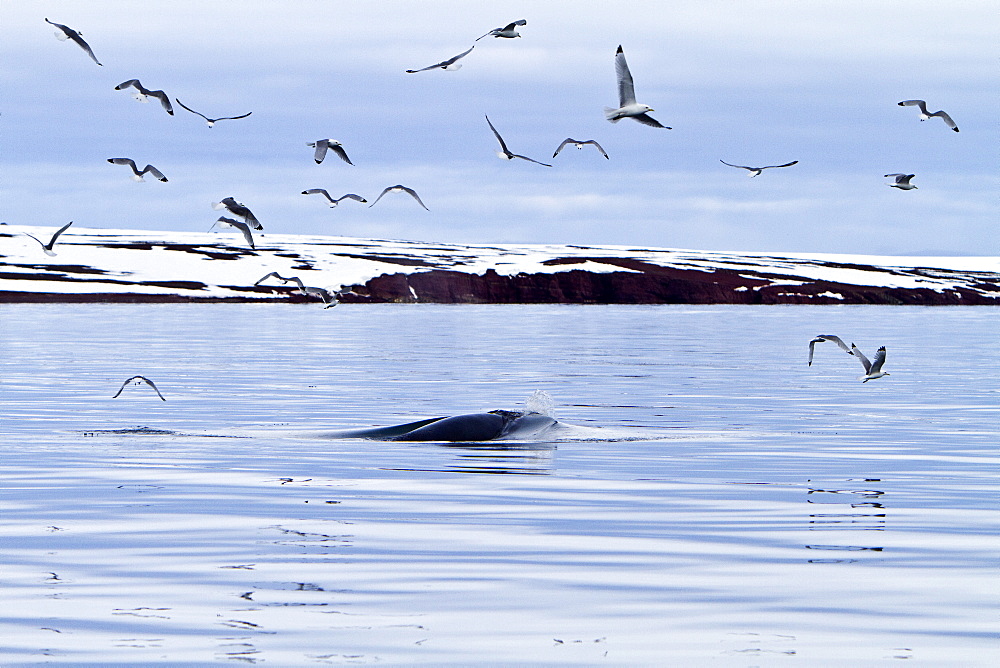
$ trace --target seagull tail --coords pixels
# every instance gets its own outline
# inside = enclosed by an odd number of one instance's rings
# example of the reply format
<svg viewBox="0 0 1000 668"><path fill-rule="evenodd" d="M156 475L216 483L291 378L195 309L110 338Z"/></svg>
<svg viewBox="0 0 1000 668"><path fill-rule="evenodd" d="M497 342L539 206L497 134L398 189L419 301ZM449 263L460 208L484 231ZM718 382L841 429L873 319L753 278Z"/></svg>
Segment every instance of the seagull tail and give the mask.
<svg viewBox="0 0 1000 668"><path fill-rule="evenodd" d="M616 123L621 120L622 116L618 115L618 109L614 109L609 107L604 107L604 113L607 120L613 123Z"/></svg>

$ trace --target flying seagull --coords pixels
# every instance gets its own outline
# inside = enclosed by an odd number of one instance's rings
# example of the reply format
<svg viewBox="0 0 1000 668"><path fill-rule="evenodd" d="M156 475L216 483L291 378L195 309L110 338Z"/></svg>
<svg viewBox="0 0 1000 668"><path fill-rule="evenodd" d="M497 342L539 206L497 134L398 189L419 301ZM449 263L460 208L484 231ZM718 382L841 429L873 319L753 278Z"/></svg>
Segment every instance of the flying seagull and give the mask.
<svg viewBox="0 0 1000 668"><path fill-rule="evenodd" d="M152 381L144 376L138 375L130 378L125 381L124 382L119 390L113 398L117 398L128 384L133 381L143 381L152 388L154 389L161 400L166 401L166 400ZM136 382L137 386L140 383Z"/></svg>
<svg viewBox="0 0 1000 668"><path fill-rule="evenodd" d="M817 335L814 339L809 342L809 348L808 365L811 366L813 360L814 348L815 344L826 341L830 341L835 343L848 354L853 354L850 347L840 338L834 335Z"/></svg>
<svg viewBox="0 0 1000 668"><path fill-rule="evenodd" d="M148 163L141 171L138 170L135 162L130 158L112 158L107 160L109 163L117 165L128 165L134 174L130 177L137 182L144 182L143 175L149 173L155 178L162 182L167 182L168 180L157 168Z"/></svg>
<svg viewBox="0 0 1000 668"><path fill-rule="evenodd" d="M405 192L412 196L425 210L429 210L414 190L410 188L400 185L395 185L384 189L372 204L370 204L370 207L374 206L385 194L392 192Z"/></svg>
<svg viewBox="0 0 1000 668"><path fill-rule="evenodd" d="M174 115L173 109L168 96L161 90L151 90L144 87L138 79L132 79L121 83L115 87L115 90L123 90L130 87L134 88L133 96L140 102L147 102L150 96L154 97L160 100L162 106L169 115Z"/></svg>
<svg viewBox="0 0 1000 668"><path fill-rule="evenodd" d="M887 372L882 372L881 369L885 361L886 355L886 350L885 346L880 347L876 352L874 360L870 362L853 343L850 352L859 359L864 367L866 374L859 378L863 382L867 382L884 376L891 375Z"/></svg>
<svg viewBox="0 0 1000 668"><path fill-rule="evenodd" d="M213 209L218 210L225 209L234 215L244 218L251 227L256 230L263 230L262 226L252 212L244 204L237 202L233 197L227 197L219 202L212 203Z"/></svg>
<svg viewBox="0 0 1000 668"><path fill-rule="evenodd" d="M520 37L520 33L516 32L516 28L520 26L525 26L527 23L525 19L519 19L499 28L494 29L483 35L475 40L478 41L491 35L497 38L515 38Z"/></svg>
<svg viewBox="0 0 1000 668"><path fill-rule="evenodd" d="M212 128L216 122L223 120L233 120L245 118L252 114L251 112L235 117L230 117L210 118L201 113L194 110L186 106L177 98L174 99L182 108L203 118L206 122L209 128Z"/></svg>
<svg viewBox="0 0 1000 668"><path fill-rule="evenodd" d="M505 160L511 160L515 158L519 158L531 162L545 166L551 167L552 165L538 161L528 157L510 152L501 136L486 115L486 119L490 127L498 141L502 150L497 152L498 157Z"/></svg>
<svg viewBox="0 0 1000 668"><path fill-rule="evenodd" d="M467 50L460 54L430 66L414 70L406 70L405 73L414 73L437 69L442 69L448 71L454 71L461 68L463 64L456 62L459 60L469 54L474 49L474 45Z"/></svg>
<svg viewBox="0 0 1000 668"><path fill-rule="evenodd" d="M321 139L306 145L315 149L314 158L316 164L321 164L326 156L328 150L332 150L337 155L344 161L349 164L353 165L339 141L327 139Z"/></svg>
<svg viewBox="0 0 1000 668"><path fill-rule="evenodd" d="M249 224L222 216L220 216L214 224L213 222L213 229L217 224L227 225L238 229L242 232L245 239L251 248L255 250L255 246Z"/></svg>
<svg viewBox="0 0 1000 668"><path fill-rule="evenodd" d="M579 150L588 144L594 145L599 152L607 159L609 159L608 155L598 142L594 140L577 140L570 138L566 138L559 146L553 154L553 158L559 154L565 146L572 145Z"/></svg>
<svg viewBox="0 0 1000 668"><path fill-rule="evenodd" d="M352 193L346 194L336 199L332 198L327 190L319 188L301 191L303 195L320 194L324 196L328 201L330 207L333 208L337 206L342 200L349 199L363 203L367 203L367 200L360 196Z"/></svg>
<svg viewBox="0 0 1000 668"><path fill-rule="evenodd" d="M91 48L83 38L79 32L65 25L52 22L45 18L45 21L59 29L55 34L60 41L71 40L81 47L97 65L102 66L102 64L98 61Z"/></svg>
<svg viewBox="0 0 1000 668"><path fill-rule="evenodd" d="M909 174L895 173L893 174L889 174L883 175L887 178L892 177L896 178L893 184L885 184L891 187L907 190L917 189L917 186L911 184L909 179L914 178L915 174Z"/></svg>
<svg viewBox="0 0 1000 668"><path fill-rule="evenodd" d="M269 278L273 277L280 280L284 283L293 282L297 284L299 293L308 296L314 296L319 298L328 305L324 308L330 308L336 306L339 302L334 295L327 290L322 288L305 286L298 276L288 277L284 277L275 272L271 272L255 282L254 286L258 285Z"/></svg>
<svg viewBox="0 0 1000 668"><path fill-rule="evenodd" d="M33 239L41 245L46 255L50 256L54 256L57 254L52 250L59 236L69 227L74 223L71 221L54 233L47 245L32 235L25 233L25 234Z"/></svg>
<svg viewBox="0 0 1000 668"><path fill-rule="evenodd" d="M638 104L635 98L634 83L621 46L619 44L615 58L615 62L619 93L619 101L620 107L616 109L605 107L605 117L611 122L616 123L623 118L630 118L649 126L666 129L673 129L663 125L647 114L654 109L644 104Z"/></svg>
<svg viewBox="0 0 1000 668"><path fill-rule="evenodd" d="M774 165L758 167L743 166L732 164L721 160L719 161L728 166L744 169L749 171L749 177L755 177L761 174L764 169L788 167L797 164L798 160L779 165Z"/></svg>
<svg viewBox="0 0 1000 668"><path fill-rule="evenodd" d="M931 113L927 111L925 100L905 100L898 103L899 106L917 106L920 111L919 117L921 121L925 121L932 117L939 117L944 121L946 125L954 131L959 133L959 129L954 121L945 111L939 110Z"/></svg>

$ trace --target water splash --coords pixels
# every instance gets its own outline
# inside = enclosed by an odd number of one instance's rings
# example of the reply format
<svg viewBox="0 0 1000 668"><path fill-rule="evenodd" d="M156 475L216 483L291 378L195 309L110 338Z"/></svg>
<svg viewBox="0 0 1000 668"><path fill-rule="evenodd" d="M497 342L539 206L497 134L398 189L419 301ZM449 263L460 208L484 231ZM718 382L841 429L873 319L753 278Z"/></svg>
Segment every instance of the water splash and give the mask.
<svg viewBox="0 0 1000 668"><path fill-rule="evenodd" d="M548 393L543 390L536 390L525 401L526 408L528 412L533 412L550 417L554 417L554 411L555 405L554 401Z"/></svg>

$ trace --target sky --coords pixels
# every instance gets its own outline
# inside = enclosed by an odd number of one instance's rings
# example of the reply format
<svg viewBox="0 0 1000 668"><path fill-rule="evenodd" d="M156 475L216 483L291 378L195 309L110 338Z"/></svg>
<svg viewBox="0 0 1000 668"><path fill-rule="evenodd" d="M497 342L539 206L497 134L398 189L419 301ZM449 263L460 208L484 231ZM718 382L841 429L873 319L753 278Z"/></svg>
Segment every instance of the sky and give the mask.
<svg viewBox="0 0 1000 668"><path fill-rule="evenodd" d="M1000 255L1000 125L996 114L1000 76L1000 15L993 0L946 3L922 0L592 2L588 0L496 3L296 0L264 2L18 0L0 5L0 138L0 221L10 224L177 231L207 231L219 215L210 205L229 195L251 207L267 233L314 234L457 243L598 244L727 251L939 255ZM641 101L669 130L604 119L604 106L618 107L614 53L622 45ZM213 127L176 105L173 118L154 101L143 105L113 87L133 77L209 116L253 115ZM303 189L326 188L335 197L351 192L373 201L384 188L398 183L416 189L429 212L404 195L387 196L374 207L348 201L333 209ZM127 168L106 163L115 156L157 166L170 181L132 182ZM952 133L939 118L920 123L917 109L895 104L915 97L951 114L961 131ZM104 66L98 67L75 43L58 41L45 18L80 31ZM325 138L341 141L354 167L330 155L318 166L307 143ZM514 152L554 165L499 160L486 114ZM406 73L461 53L474 43L460 70ZM611 157L607 161L591 147L551 154L568 137L598 140ZM521 17L527 21L517 39L475 38ZM742 165L799 164L750 178L719 160ZM914 173L915 191L892 189L884 173Z"/></svg>

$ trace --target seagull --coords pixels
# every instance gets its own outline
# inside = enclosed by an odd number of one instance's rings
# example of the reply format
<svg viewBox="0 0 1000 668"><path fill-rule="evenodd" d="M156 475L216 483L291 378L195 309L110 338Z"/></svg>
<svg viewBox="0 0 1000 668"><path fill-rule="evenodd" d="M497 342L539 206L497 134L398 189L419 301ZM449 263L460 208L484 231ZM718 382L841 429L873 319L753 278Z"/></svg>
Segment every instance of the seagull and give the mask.
<svg viewBox="0 0 1000 668"><path fill-rule="evenodd" d="M174 114L169 98L163 90L151 90L144 87L138 79L132 79L124 82L116 86L114 90L123 90L132 86L136 91L132 94L139 102L147 102L149 96L158 98L166 112L170 115Z"/></svg>
<svg viewBox="0 0 1000 668"><path fill-rule="evenodd" d="M327 139L323 139L309 143L306 145L315 149L314 158L316 164L321 164L325 157L328 149L333 151L344 161L349 164L353 165L339 141Z"/></svg>
<svg viewBox="0 0 1000 668"><path fill-rule="evenodd" d="M621 46L619 44L615 58L616 73L618 82L620 107L616 110L605 106L605 117L611 122L616 123L623 118L632 118L643 124L658 128L673 129L663 125L647 114L654 109L644 104L638 104L635 98L634 83Z"/></svg>
<svg viewBox="0 0 1000 668"><path fill-rule="evenodd" d="M372 204L369 205L369 208L373 206L386 194L392 192L405 192L412 196L425 210L429 210L413 189L400 185L395 185L384 189Z"/></svg>
<svg viewBox="0 0 1000 668"><path fill-rule="evenodd" d="M885 361L886 355L886 349L884 345L877 350L874 360L870 362L852 342L851 353L859 359L864 367L866 374L858 378L864 382L880 378L884 376L891 375L887 372L882 372L881 369Z"/></svg>
<svg viewBox="0 0 1000 668"><path fill-rule="evenodd" d="M250 226L246 223L222 216L213 224L212 228L219 224L227 225L238 229L242 232L245 239L251 248L255 250L255 246L251 231Z"/></svg>
<svg viewBox="0 0 1000 668"><path fill-rule="evenodd" d="M774 165L758 167L743 166L732 164L721 160L719 161L728 166L744 169L749 171L749 177L755 177L761 174L764 169L788 167L797 164L798 160L779 165Z"/></svg>
<svg viewBox="0 0 1000 668"><path fill-rule="evenodd" d="M223 120L233 120L245 118L253 113L251 112L235 117L231 117L209 118L203 114L192 109L183 104L177 97L175 101L184 109L201 117L206 121L209 128L212 128L216 122Z"/></svg>
<svg viewBox="0 0 1000 668"><path fill-rule="evenodd" d="M566 138L559 146L553 154L553 158L559 154L566 145L570 144L579 150L583 148L585 145L590 144L594 145L599 152L607 159L609 159L608 155L598 142L594 140L577 140L570 138Z"/></svg>
<svg viewBox="0 0 1000 668"><path fill-rule="evenodd" d="M887 185L891 187L907 190L917 189L917 186L911 184L909 179L914 178L915 174L909 174L896 173L892 174L888 174L884 175L886 178L895 177L895 182Z"/></svg>
<svg viewBox="0 0 1000 668"><path fill-rule="evenodd" d="M59 41L71 40L80 46L98 66L103 64L98 61L91 48L83 38L79 32L68 27L68 26L52 22L45 18L46 22L58 28L59 32L54 33Z"/></svg>
<svg viewBox="0 0 1000 668"><path fill-rule="evenodd" d="M808 365L811 366L813 359L814 347L816 343L820 343L826 341L830 341L835 343L848 354L853 354L850 347L840 338L834 335L817 335L809 344L809 350Z"/></svg>
<svg viewBox="0 0 1000 668"><path fill-rule="evenodd" d="M254 286L258 285L269 278L273 277L280 280L284 283L293 282L297 284L300 294L318 297L328 305L324 308L331 308L340 303L334 295L327 290L322 288L305 286L299 277L284 277L275 272L271 272L255 282Z"/></svg>
<svg viewBox="0 0 1000 668"><path fill-rule="evenodd" d="M227 197L219 202L212 203L213 209L220 210L224 208L231 213L237 216L244 218L251 227L256 230L262 230L263 228L252 212L244 205L238 202L233 197Z"/></svg>
<svg viewBox="0 0 1000 668"><path fill-rule="evenodd" d="M503 27L494 29L483 35L475 40L478 41L491 35L497 38L515 38L520 37L520 33L516 32L516 28L520 26L525 26L527 23L525 19L520 19L510 23Z"/></svg>
<svg viewBox="0 0 1000 668"><path fill-rule="evenodd" d="M327 190L319 188L315 189L310 189L302 191L302 195L319 194L324 196L328 201L330 207L333 208L337 206L342 200L349 199L363 203L367 203L367 200L360 196L352 193L346 194L339 198L335 199L330 196Z"/></svg>
<svg viewBox="0 0 1000 668"><path fill-rule="evenodd" d="M128 165L134 174L130 177L137 182L144 182L143 175L148 173L163 183L169 181L157 168L148 163L143 170L139 171L134 160L127 158L112 158L107 160L109 163L117 165Z"/></svg>
<svg viewBox="0 0 1000 668"><path fill-rule="evenodd" d="M426 71L434 69L442 69L448 71L454 71L461 68L463 64L456 62L459 60L469 54L474 49L474 45L467 50L460 54L430 66L414 70L406 70L405 73L414 73Z"/></svg>
<svg viewBox="0 0 1000 668"><path fill-rule="evenodd" d="M540 162L522 155L512 153L508 149L504 141L487 116L486 115L486 120L501 146L501 151L497 152L498 157L505 160L511 160L515 158L519 158L531 162L545 166L550 167L553 165Z"/></svg>
<svg viewBox="0 0 1000 668"><path fill-rule="evenodd" d="M944 121L946 125L954 131L959 133L959 129L954 121L946 112L939 110L931 113L927 111L925 100L905 100L898 103L899 106L917 106L920 111L919 117L921 121L925 121L932 117L939 117Z"/></svg>
<svg viewBox="0 0 1000 668"><path fill-rule="evenodd" d="M152 388L154 389L161 400L166 401L166 400L152 381L144 376L136 375L126 380L113 398L117 398L131 381L143 381ZM137 386L140 383L136 382Z"/></svg>
<svg viewBox="0 0 1000 668"><path fill-rule="evenodd" d="M54 233L47 245L32 235L25 233L25 234L33 239L41 245L46 255L51 256L55 256L56 254L53 249L57 239L65 230L73 224L73 221L71 221Z"/></svg>

